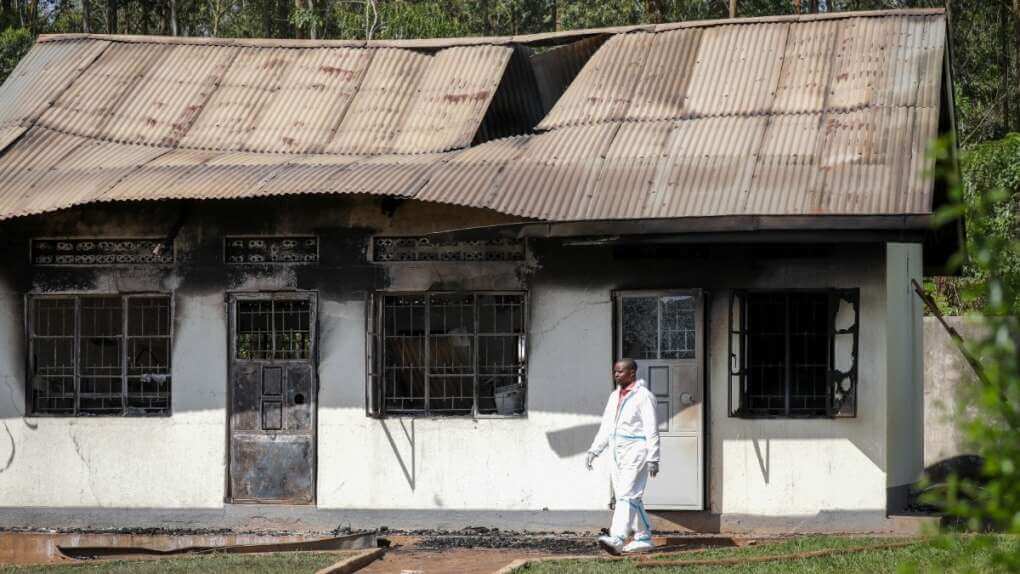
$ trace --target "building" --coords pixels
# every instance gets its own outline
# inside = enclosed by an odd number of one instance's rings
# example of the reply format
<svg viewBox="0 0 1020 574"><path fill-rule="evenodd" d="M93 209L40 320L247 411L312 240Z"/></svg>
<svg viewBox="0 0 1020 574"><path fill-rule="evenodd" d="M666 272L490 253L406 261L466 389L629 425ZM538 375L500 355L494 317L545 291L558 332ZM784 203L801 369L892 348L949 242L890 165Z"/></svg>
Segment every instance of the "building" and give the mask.
<svg viewBox="0 0 1020 574"><path fill-rule="evenodd" d="M517 37L381 42L245 40L67 35L42 37L0 90L0 409L0 521L3 525L378 526L584 528L604 525L609 494L605 472L585 473L582 463L610 387L613 356L633 356L660 402L663 464L645 499L662 528L875 531L902 506L923 458L922 312L910 284L956 249L958 232L932 232L929 217L946 199L926 147L953 127L945 16L939 9L698 22Z"/></svg>

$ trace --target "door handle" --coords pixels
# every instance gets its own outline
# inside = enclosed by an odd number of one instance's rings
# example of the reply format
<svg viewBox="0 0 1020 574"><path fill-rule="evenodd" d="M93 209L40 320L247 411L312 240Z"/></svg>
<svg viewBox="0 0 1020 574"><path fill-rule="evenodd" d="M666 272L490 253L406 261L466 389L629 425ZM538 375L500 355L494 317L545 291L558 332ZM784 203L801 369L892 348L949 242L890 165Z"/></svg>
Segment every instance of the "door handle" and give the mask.
<svg viewBox="0 0 1020 574"><path fill-rule="evenodd" d="M691 405L695 403L694 398L692 394L684 392L680 394L680 403L683 405Z"/></svg>

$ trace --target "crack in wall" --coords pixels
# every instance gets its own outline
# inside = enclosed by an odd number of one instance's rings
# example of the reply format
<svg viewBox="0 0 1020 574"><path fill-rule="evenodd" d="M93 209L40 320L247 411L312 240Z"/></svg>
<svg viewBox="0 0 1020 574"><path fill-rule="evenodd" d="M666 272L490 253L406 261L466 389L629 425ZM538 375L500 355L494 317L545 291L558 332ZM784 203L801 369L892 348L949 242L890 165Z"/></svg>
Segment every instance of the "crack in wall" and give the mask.
<svg viewBox="0 0 1020 574"><path fill-rule="evenodd" d="M68 429L68 435L72 442L73 443L76 454L86 467L88 474L88 485L89 491L97 506L102 507L103 505L96 493L93 485L94 479L91 461L83 455L81 445L72 430L73 427L69 426Z"/></svg>
<svg viewBox="0 0 1020 574"><path fill-rule="evenodd" d="M611 299L602 299L594 301L583 301L576 304L576 307L564 315L555 320L550 326L539 331L534 331L533 336L538 336L549 333L557 329L561 324L589 307L603 305L611 304ZM589 291L586 288L584 294L587 295Z"/></svg>
<svg viewBox="0 0 1020 574"><path fill-rule="evenodd" d="M15 457L16 451L16 446L14 438L6 422L2 422L3 426L6 433L10 441L11 447L11 451L9 455L7 460L2 468L0 468L0 473L2 473L9 469L13 462Z"/></svg>

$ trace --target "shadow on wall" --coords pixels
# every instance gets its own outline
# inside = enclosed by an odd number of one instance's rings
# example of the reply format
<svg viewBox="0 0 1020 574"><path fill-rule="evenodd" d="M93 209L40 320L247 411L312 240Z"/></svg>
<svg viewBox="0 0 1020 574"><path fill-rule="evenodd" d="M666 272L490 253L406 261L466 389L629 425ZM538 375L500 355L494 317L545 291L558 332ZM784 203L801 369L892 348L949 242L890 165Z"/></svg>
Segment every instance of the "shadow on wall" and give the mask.
<svg viewBox="0 0 1020 574"><path fill-rule="evenodd" d="M414 491L416 486L416 463L415 454L416 450L415 437L415 418L409 419L396 419L396 424L393 424L393 419L380 419L379 423L389 443L404 476L411 490ZM409 456L402 455L398 440L402 442L406 441L409 447ZM395 437L389 426L400 426L400 433Z"/></svg>
<svg viewBox="0 0 1020 574"><path fill-rule="evenodd" d="M569 458L587 451L599 428L599 424L584 424L553 431L546 432L546 437L550 448L561 458Z"/></svg>

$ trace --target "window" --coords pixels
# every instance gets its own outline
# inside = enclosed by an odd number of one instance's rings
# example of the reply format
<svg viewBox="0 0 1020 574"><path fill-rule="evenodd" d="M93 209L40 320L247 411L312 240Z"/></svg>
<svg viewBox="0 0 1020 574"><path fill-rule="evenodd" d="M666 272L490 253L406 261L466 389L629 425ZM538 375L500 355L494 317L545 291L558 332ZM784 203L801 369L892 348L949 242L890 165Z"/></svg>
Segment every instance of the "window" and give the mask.
<svg viewBox="0 0 1020 574"><path fill-rule="evenodd" d="M729 338L730 378L729 405L731 416L749 417L856 417L859 290L770 291L734 291L731 300Z"/></svg>
<svg viewBox="0 0 1020 574"><path fill-rule="evenodd" d="M30 299L29 324L31 380L28 393L32 414L73 415L123 415L136 416L168 413L170 409L171 314L170 297L165 295L133 295L127 296L36 297Z"/></svg>
<svg viewBox="0 0 1020 574"><path fill-rule="evenodd" d="M524 412L526 381L526 296L521 293L439 293L383 294L373 295L369 337L369 383L368 410L371 415L516 415Z"/></svg>
<svg viewBox="0 0 1020 574"><path fill-rule="evenodd" d="M696 299L688 295L666 296L642 295L640 296L624 296L622 300L622 356L638 360L671 360L694 359L696 344L695 319Z"/></svg>
<svg viewBox="0 0 1020 574"><path fill-rule="evenodd" d="M311 355L312 332L311 328L312 316L311 305L309 299L243 299L236 302L235 358L241 360L308 360Z"/></svg>

